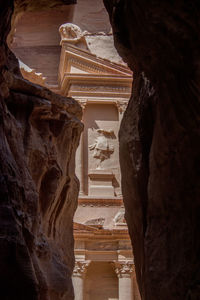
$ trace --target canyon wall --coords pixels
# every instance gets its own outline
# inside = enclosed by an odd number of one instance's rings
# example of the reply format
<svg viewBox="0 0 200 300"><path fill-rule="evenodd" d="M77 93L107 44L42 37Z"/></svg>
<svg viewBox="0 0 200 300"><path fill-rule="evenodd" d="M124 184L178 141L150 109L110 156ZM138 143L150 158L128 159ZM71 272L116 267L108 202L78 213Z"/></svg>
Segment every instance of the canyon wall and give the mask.
<svg viewBox="0 0 200 300"><path fill-rule="evenodd" d="M11 27L11 17L13 13L15 3L15 14L28 10L48 8L60 5L73 3L76 1L48 1L16 1L8 0L0 3L0 134L0 265L0 275L1 299L39 299L43 300L52 299L73 299L73 289L71 281L71 275L74 263L72 225L73 215L77 205L79 183L75 175L75 153L83 126L80 120L82 112L80 105L74 100L57 95L47 89L31 83L23 78L20 73L17 59L7 46L6 39Z"/></svg>
<svg viewBox="0 0 200 300"><path fill-rule="evenodd" d="M120 132L120 159L122 174L122 184L123 194L126 210L126 218L133 245L137 277L142 298L146 300L173 300L178 299L197 300L200 296L200 263L199 259L200 247L199 231L200 225L200 174L199 170L200 144L200 79L200 57L199 53L200 43L199 27L200 13L200 6L198 1L173 1L121 0L117 1L103 0L109 13L114 35L116 48L134 72L134 80L132 94L129 104L122 121Z"/></svg>

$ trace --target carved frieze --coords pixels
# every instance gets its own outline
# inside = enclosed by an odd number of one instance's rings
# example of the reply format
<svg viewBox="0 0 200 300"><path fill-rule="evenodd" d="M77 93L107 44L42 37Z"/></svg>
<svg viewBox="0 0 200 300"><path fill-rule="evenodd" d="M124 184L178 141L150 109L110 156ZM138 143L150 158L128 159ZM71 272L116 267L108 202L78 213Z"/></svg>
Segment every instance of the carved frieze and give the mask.
<svg viewBox="0 0 200 300"><path fill-rule="evenodd" d="M87 63L84 61L79 60L75 58L70 58L69 61L70 64L75 66L77 67L81 67L79 68L89 72L90 73L95 73L93 74L100 73L98 74L108 73L108 71L102 66L98 67L97 65L89 63ZM117 72L111 71L110 72L111 74L115 74Z"/></svg>
<svg viewBox="0 0 200 300"><path fill-rule="evenodd" d="M103 85L99 83L100 84L90 84L92 85L86 84L82 85L78 84L71 84L70 89L70 91L82 91L107 92L113 92L130 93L130 87L124 86L125 87L121 86ZM121 102L123 101L117 101L117 107L122 108L123 108L123 106L127 105L127 101Z"/></svg>
<svg viewBox="0 0 200 300"><path fill-rule="evenodd" d="M24 78L36 84L38 84L44 86L46 85L46 77L44 77L42 73L39 73L34 70L36 69L32 69L25 64L21 61L19 59L19 62L20 70Z"/></svg>

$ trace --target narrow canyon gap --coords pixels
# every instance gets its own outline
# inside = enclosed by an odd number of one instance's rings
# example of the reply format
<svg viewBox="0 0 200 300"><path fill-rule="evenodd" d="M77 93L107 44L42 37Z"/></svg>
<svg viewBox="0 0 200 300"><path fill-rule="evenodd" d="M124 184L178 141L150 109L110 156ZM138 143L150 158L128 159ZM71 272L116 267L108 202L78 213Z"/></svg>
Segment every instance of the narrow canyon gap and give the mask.
<svg viewBox="0 0 200 300"><path fill-rule="evenodd" d="M139 300L140 298L137 287L132 249L124 216L124 210L120 180L118 132L121 120L131 94L132 78L132 73L117 53L113 43L113 37L108 16L102 0L79 0L71 15L69 6L55 8L50 10L32 11L25 12L15 23L13 36L9 37L11 49L19 60L20 71L26 79L39 84L63 96L70 96L77 100L82 107L84 128L76 155L76 173L80 181L80 190L78 200L78 206L74 218L74 239L75 265L72 276L75 296L75 300L130 299ZM49 177L53 179L57 176L56 172L52 172L42 184L42 191L40 199L44 211L48 198L45 192L49 184ZM44 224L48 224L47 217ZM51 185L52 192L55 186ZM67 248L64 254L68 255Z"/></svg>
<svg viewBox="0 0 200 300"><path fill-rule="evenodd" d="M200 224L199 199L199 155L200 151L199 134L199 8L198 1L187 1L179 0L174 3L167 1L124 0L114 1L104 0L112 25L117 49L134 73L134 82L132 96L122 122L120 133L120 155L122 174L122 185L126 211L126 215L134 251L137 276L142 298L146 300L172 300L177 299L198 300L200 295L199 286L200 278L199 258L200 246L198 229ZM74 263L73 252L72 223L73 215L77 205L78 185L74 172L75 151L78 145L80 134L82 130L80 105L71 98L66 99L47 90L24 80L20 74L17 60L6 45L6 38L10 30L11 18L15 6L15 13L73 3L76 1L42 1L10 0L0 4L0 96L1 100L0 127L0 178L1 205L0 232L1 236L0 249L0 277L1 295L6 299L74 299L71 276Z"/></svg>
<svg viewBox="0 0 200 300"><path fill-rule="evenodd" d="M134 81L131 99L122 121L120 132L120 159L122 175L122 188L126 211L126 217L134 251L137 277L142 299L151 300L200 299L200 263L199 259L200 247L199 231L200 225L200 170L199 166L200 148L200 85L199 81L200 45L199 33L200 7L199 1L171 1L121 0L117 1L103 0L109 14L117 49L134 73Z"/></svg>

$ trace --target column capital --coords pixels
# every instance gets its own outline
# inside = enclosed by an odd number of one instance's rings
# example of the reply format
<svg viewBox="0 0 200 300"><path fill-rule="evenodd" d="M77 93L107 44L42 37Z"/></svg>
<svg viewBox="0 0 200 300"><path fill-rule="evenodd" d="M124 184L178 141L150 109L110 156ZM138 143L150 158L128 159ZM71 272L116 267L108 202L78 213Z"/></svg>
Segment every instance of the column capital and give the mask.
<svg viewBox="0 0 200 300"><path fill-rule="evenodd" d="M90 261L76 261L75 264L73 272L73 277L82 277L82 278L84 277L88 267L90 263Z"/></svg>
<svg viewBox="0 0 200 300"><path fill-rule="evenodd" d="M78 101L81 106L83 111L84 111L88 101L86 100L88 99L79 99Z"/></svg>
<svg viewBox="0 0 200 300"><path fill-rule="evenodd" d="M119 113L124 113L128 104L128 100L117 100L116 105L118 109Z"/></svg>
<svg viewBox="0 0 200 300"><path fill-rule="evenodd" d="M134 264L131 262L125 262L117 261L113 263L113 266L116 273L118 277L118 278L129 277L130 277L134 270Z"/></svg>

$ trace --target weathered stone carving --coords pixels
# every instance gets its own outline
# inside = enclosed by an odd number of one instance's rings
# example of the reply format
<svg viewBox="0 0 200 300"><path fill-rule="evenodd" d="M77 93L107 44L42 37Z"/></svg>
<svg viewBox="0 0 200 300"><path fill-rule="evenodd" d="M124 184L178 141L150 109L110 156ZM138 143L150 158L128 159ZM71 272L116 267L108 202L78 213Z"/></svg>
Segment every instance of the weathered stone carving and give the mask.
<svg viewBox="0 0 200 300"><path fill-rule="evenodd" d="M126 276L130 277L131 273L134 271L134 267L133 263L129 262L121 262L117 261L112 264L116 273L118 277L119 278L124 277L128 277Z"/></svg>
<svg viewBox="0 0 200 300"><path fill-rule="evenodd" d="M101 169L101 163L105 160L110 158L110 156L114 151L114 146L110 141L109 139L112 138L113 134L114 134L113 130L109 130L109 131L102 129L97 129L97 132L99 135L96 139L94 144L90 145L89 144L89 149L92 150L94 150L93 157L99 160L99 161L97 164L97 169Z"/></svg>
<svg viewBox="0 0 200 300"><path fill-rule="evenodd" d="M127 101L118 100L116 103L116 105L118 109L118 110L120 113L124 113L127 107L128 103Z"/></svg>
<svg viewBox="0 0 200 300"><path fill-rule="evenodd" d="M60 26L59 31L61 35L61 44L62 42L63 41L76 44L77 43L81 41L86 43L85 38L82 31L77 25L70 23L65 23Z"/></svg>
<svg viewBox="0 0 200 300"><path fill-rule="evenodd" d="M125 209L121 210L116 214L116 216L114 217L114 221L115 225L126 225L125 214Z"/></svg>
<svg viewBox="0 0 200 300"><path fill-rule="evenodd" d="M85 274L90 263L90 261L77 261L76 260L75 265L73 272L73 277L84 277Z"/></svg>
<svg viewBox="0 0 200 300"><path fill-rule="evenodd" d="M92 219L85 222L85 225L94 225L103 226L104 222L105 222L105 218L99 218L97 219Z"/></svg>
<svg viewBox="0 0 200 300"><path fill-rule="evenodd" d="M36 69L32 69L30 68L25 64L21 61L19 59L19 64L20 70L24 78L36 84L38 84L44 86L45 86L46 82L46 77L44 77L42 73L39 73L34 70Z"/></svg>

